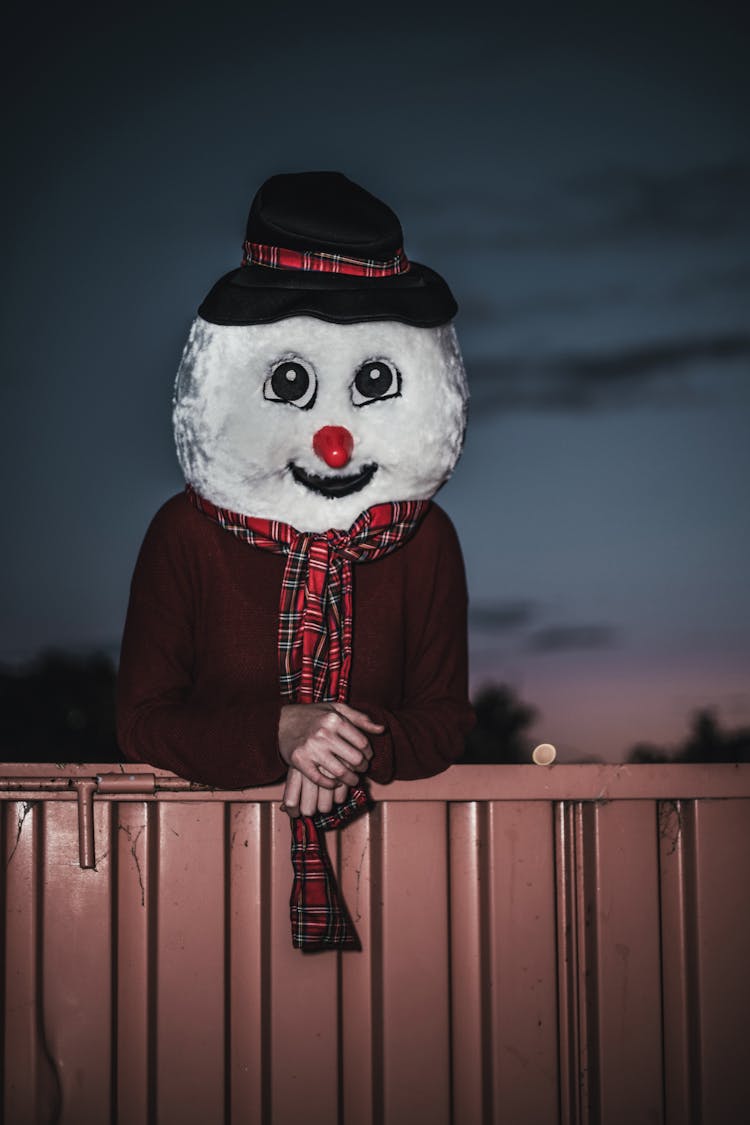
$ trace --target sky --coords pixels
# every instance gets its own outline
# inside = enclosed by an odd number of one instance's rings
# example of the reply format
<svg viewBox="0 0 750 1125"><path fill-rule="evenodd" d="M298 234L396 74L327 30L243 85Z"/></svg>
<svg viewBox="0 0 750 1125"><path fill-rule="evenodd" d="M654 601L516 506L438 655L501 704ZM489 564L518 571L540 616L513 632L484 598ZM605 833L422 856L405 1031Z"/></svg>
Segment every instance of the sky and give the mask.
<svg viewBox="0 0 750 1125"><path fill-rule="evenodd" d="M622 760L635 742L679 743L696 708L712 706L726 726L750 725L750 595L748 591L750 443L750 69L747 65L750 23L740 4L671 4L494 6L380 5L375 14L350 5L284 5L269 11L223 2L203 11L187 3L109 9L70 5L14 12L6 38L3 300L2 461L6 511L0 615L0 661L26 660L47 647L117 650L136 553L151 516L182 484L171 437L171 385L191 318L214 279L238 264L247 208L260 182L277 171L341 169L394 207L404 227L406 252L444 274L459 301L458 329L472 394L466 449L453 478L438 497L459 529L471 592L471 686L505 681L538 710L533 737L556 744L560 759Z"/></svg>

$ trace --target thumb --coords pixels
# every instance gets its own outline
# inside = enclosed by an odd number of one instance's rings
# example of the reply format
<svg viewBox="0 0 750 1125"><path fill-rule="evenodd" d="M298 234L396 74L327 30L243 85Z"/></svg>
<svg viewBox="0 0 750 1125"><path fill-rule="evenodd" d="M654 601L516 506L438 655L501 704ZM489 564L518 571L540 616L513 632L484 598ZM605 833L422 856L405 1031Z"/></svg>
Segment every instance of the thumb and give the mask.
<svg viewBox="0 0 750 1125"><path fill-rule="evenodd" d="M299 815L299 808L302 785L302 775L293 766L288 771L282 800L281 809L288 814L292 819Z"/></svg>

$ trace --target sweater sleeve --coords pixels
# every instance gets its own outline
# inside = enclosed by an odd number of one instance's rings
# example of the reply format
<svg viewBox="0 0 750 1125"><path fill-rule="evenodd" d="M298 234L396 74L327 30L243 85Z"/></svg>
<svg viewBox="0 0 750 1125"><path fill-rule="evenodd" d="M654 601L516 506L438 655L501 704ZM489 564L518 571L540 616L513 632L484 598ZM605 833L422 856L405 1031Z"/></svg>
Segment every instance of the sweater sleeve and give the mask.
<svg viewBox="0 0 750 1125"><path fill-rule="evenodd" d="M467 590L463 559L455 531L446 514L439 510L440 532L429 567L421 566L412 574L408 589L407 618L409 622L403 705L390 711L363 698L351 702L386 727L385 734L370 737L374 753L368 775L380 784L396 779L415 779L440 773L462 757L465 750L465 737L476 721L468 697L467 612Z"/></svg>
<svg viewBox="0 0 750 1125"><path fill-rule="evenodd" d="M163 508L149 528L135 567L121 651L117 691L117 722L119 743L126 759L168 769L190 780L222 788L242 788L274 782L285 776L286 768L278 752L278 725L281 701L277 698L249 702L240 694L215 706L209 700L198 698L194 684L196 609L198 576L183 539L170 528Z"/></svg>

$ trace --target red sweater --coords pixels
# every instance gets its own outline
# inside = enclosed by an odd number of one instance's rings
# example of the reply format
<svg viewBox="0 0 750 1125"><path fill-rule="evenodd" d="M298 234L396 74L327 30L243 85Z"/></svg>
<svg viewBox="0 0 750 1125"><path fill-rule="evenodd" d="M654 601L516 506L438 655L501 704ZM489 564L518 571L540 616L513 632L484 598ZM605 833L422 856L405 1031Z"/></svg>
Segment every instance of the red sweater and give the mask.
<svg viewBox="0 0 750 1125"><path fill-rule="evenodd" d="M281 780L287 768L278 751L279 695L277 643L279 596L285 558L244 543L194 508L184 493L164 504L148 529L135 569L122 647L118 685L118 738L127 759L165 768L194 781L225 788L251 787ZM354 565L354 640L349 702L386 726L385 734L370 736L374 754L368 774L377 782L430 776L446 768L463 754L465 734L473 723L467 696L466 589L461 551L453 527L445 513L433 503L413 537L384 559Z"/></svg>

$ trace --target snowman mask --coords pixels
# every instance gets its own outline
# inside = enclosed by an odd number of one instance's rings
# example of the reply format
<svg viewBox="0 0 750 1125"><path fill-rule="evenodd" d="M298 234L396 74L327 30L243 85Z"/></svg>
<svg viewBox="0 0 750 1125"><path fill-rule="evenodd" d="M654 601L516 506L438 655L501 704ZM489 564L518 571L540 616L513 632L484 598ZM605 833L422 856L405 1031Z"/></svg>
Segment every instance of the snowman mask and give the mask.
<svg viewBox="0 0 750 1125"><path fill-rule="evenodd" d="M193 323L178 372L174 400L174 423L178 457L187 482L215 505L249 516L273 519L310 532L348 528L363 510L381 502L430 498L450 476L462 449L468 395L464 369L453 325L424 328L393 321L367 321L340 325L308 316L293 316L265 324L218 326L199 317Z"/></svg>

